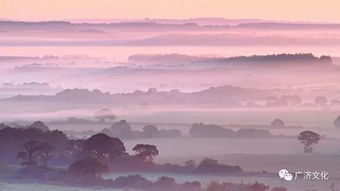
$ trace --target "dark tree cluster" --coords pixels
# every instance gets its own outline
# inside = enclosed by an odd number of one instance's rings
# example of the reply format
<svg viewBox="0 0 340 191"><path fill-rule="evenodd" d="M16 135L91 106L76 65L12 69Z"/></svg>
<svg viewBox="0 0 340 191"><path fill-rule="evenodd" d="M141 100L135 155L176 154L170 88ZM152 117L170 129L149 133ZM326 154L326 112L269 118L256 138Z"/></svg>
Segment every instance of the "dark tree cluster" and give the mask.
<svg viewBox="0 0 340 191"><path fill-rule="evenodd" d="M212 124L196 123L194 123L191 127L190 132L189 132L191 136L196 137L219 138L217 137L224 138L268 138L273 137L269 131L268 130L258 129L243 128L236 131L234 131L231 129L224 128L220 126Z"/></svg>
<svg viewBox="0 0 340 191"><path fill-rule="evenodd" d="M108 136L109 135L101 134L101 133L92 136L84 141L83 147L82 151L84 155L92 156L97 158L101 160L102 161L109 163L109 162L113 161L122 156L127 155L126 150L124 144L120 139Z"/></svg>
<svg viewBox="0 0 340 191"><path fill-rule="evenodd" d="M79 159L73 163L69 168L69 172L79 178L79 174L83 174L87 177L99 177L104 171L103 165L109 169L117 171L120 170L136 170L137 167L154 166L153 159L158 153L157 147L153 145L138 144L132 149L137 153L134 155L129 155L126 151L124 144L120 139L112 137L102 133L98 133L85 140L74 140L70 142L69 149L74 152L74 156ZM89 168L94 168L90 174ZM76 173L81 172L83 173Z"/></svg>
<svg viewBox="0 0 340 191"><path fill-rule="evenodd" d="M166 177L161 177L155 181L148 180L139 175L127 176L122 176L115 179L103 179L102 174L111 171L126 170L147 170L155 172L165 172L184 173L207 174L217 173L222 174L243 172L239 166L233 166L222 164L215 160L210 158L203 159L197 166L194 160L187 161L183 166L179 165L165 164L161 165L153 163L153 159L160 153L156 146L147 144L138 144L133 148L134 154L130 155L127 153L123 142L119 138L111 137L102 133L96 134L86 139L71 140L61 131L55 130L51 131L41 122L35 122L34 127L30 125L24 128L12 128L4 124L0 124L0 152L8 154L6 155L1 155L1 160L14 163L16 158L21 160L22 169L18 170L27 178L41 181L50 180L77 185L102 186L110 188L129 188L152 191L200 191L207 190L198 182L191 182L177 183L174 178ZM233 186L229 188L241 188L245 191L265 191L270 188L258 182L251 184L240 184L222 183L217 187L209 186L207 191L228 191L224 185ZM59 155L69 159L63 164L68 165L67 170L47 167L47 165L56 164ZM148 126L147 130L151 135L154 131L154 128ZM278 188L274 188L270 191L285 191L284 189Z"/></svg>
<svg viewBox="0 0 340 191"><path fill-rule="evenodd" d="M196 181L179 183L173 178L165 176L160 176L156 181L151 181L145 178L140 175L130 175L128 176L120 176L113 180L98 180L90 182L87 182L87 184L95 185L99 185L108 187L113 188L120 188L124 190L134 189L138 190L153 191L286 191L287 189L283 187L274 187L270 189L270 187L262 183L257 182L245 184L246 183L237 183L221 182L221 183L214 181L210 182L207 186L202 185L201 183Z"/></svg>
<svg viewBox="0 0 340 191"><path fill-rule="evenodd" d="M156 171L161 172L167 172L183 174L222 174L237 173L242 172L242 170L240 166L235 165L235 166L224 164L219 163L218 161L210 158L205 158L202 160L196 165L196 163L194 160L190 160L186 161L184 165L175 165L168 163L166 163L162 165L157 165Z"/></svg>
<svg viewBox="0 0 340 191"><path fill-rule="evenodd" d="M285 124L283 120L279 119L275 119L271 122L270 126L274 128L281 128L285 127Z"/></svg>
<svg viewBox="0 0 340 191"><path fill-rule="evenodd" d="M65 147L69 140L66 135L62 131L56 130L51 131L41 122L34 122L34 123L25 127L17 128L13 128L2 124L0 130L0 153L7 153L0 155L0 161L5 163L14 164L19 163L18 159L19 160L27 165L31 165L31 163L38 163L38 160L42 162L42 166L46 166L46 164L51 158L51 153L53 149L53 158L57 159L61 162L65 162L70 161L68 154L65 151Z"/></svg>
<svg viewBox="0 0 340 191"><path fill-rule="evenodd" d="M69 173L77 176L82 175L85 177L97 177L107 169L125 164L119 168L123 169L145 165L147 162L149 166L154 166L153 159L159 152L155 145L139 144L134 147L135 154L129 155L126 151L124 144L119 138L111 137L102 133L96 134L86 139L77 139L73 140L68 138L62 131L56 130L49 130L47 126L41 122L35 122L25 127L13 128L0 123L0 153L6 153L6 155L0 155L0 162L7 164L21 164L22 169L26 169L25 172L30 169L37 169L42 167L46 169L48 164L53 165L70 165Z"/></svg>
<svg viewBox="0 0 340 191"><path fill-rule="evenodd" d="M197 171L201 173L223 173L227 172L231 173L240 172L243 170L238 166L232 166L218 163L218 161L210 158L205 158L199 163L196 169L196 171Z"/></svg>
<svg viewBox="0 0 340 191"><path fill-rule="evenodd" d="M136 153L135 157L142 161L147 162L152 162L154 157L158 155L159 153L159 152L156 146L147 144L137 144L133 149L137 154Z"/></svg>
<svg viewBox="0 0 340 191"><path fill-rule="evenodd" d="M206 62L223 63L252 63L277 65L282 63L293 64L300 63L312 65L326 65L331 65L333 62L331 57L330 56L326 56L316 57L312 54L308 53L310 54L282 54L264 55L242 56L226 58L214 58L205 60Z"/></svg>
<svg viewBox="0 0 340 191"><path fill-rule="evenodd" d="M139 175L131 175L127 176L121 176L115 179L113 183L115 187L122 188L129 188L146 190L151 191L201 191L203 190L200 183L195 181L191 182L177 183L174 178L163 176L159 178L155 181L154 182L147 179Z"/></svg>
<svg viewBox="0 0 340 191"><path fill-rule="evenodd" d="M312 144L313 145L318 143L321 137L320 135L312 131L304 131L299 134L298 139L304 146L304 151L305 153L309 153L313 152Z"/></svg>
<svg viewBox="0 0 340 191"><path fill-rule="evenodd" d="M207 191L270 191L286 191L287 189L283 187L274 187L270 189L270 187L262 183L257 182L253 183L246 184L242 183L241 184L231 183L225 182L221 183L214 181L213 181L208 184Z"/></svg>
<svg viewBox="0 0 340 191"><path fill-rule="evenodd" d="M170 138L182 136L179 130L175 129L170 130L158 129L156 126L152 125L146 125L143 129L143 131L132 130L132 128L129 123L126 122L128 121L122 120L121 121L114 123L110 128L106 128L101 131L101 132L106 134L110 136L117 137L121 139L126 139L147 138Z"/></svg>
<svg viewBox="0 0 340 191"><path fill-rule="evenodd" d="M22 160L21 164L24 168L25 167L29 168L33 166L38 165L38 161L40 157L40 159L42 163L41 165L45 167L47 166L47 162L52 158L52 154L51 154L54 148L47 143L48 142L28 141L24 146L25 151L19 151L17 157Z"/></svg>
<svg viewBox="0 0 340 191"><path fill-rule="evenodd" d="M73 179L77 179L84 180L88 179L92 180L93 179L101 179L102 177L101 178L102 173L108 172L109 170L108 166L96 158L94 157L88 157L81 160L79 160L73 163L68 167L68 171L72 176Z"/></svg>
<svg viewBox="0 0 340 191"><path fill-rule="evenodd" d="M269 106L297 106L302 104L302 99L299 95L293 94L295 95L283 95L280 97L273 97L275 96L269 97L268 96L267 101L266 105Z"/></svg>

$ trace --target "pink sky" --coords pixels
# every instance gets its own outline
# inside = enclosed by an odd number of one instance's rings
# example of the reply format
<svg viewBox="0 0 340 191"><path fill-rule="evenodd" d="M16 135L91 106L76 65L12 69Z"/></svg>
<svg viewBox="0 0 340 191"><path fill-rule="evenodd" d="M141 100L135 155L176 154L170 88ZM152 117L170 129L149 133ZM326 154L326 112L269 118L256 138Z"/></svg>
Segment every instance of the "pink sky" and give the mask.
<svg viewBox="0 0 340 191"><path fill-rule="evenodd" d="M65 19L88 18L143 18L147 17L152 18L178 18L201 17L215 17L238 18L255 18L285 20L295 20L333 22L340 22L340 14L338 10L340 6L340 0L0 0L0 18L6 18L24 20L60 20Z"/></svg>

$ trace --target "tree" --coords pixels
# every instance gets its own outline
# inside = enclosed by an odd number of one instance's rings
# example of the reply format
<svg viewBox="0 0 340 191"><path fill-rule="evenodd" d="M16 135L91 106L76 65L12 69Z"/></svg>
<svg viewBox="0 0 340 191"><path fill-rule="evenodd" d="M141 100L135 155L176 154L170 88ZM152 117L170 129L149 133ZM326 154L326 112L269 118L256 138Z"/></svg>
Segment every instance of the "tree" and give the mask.
<svg viewBox="0 0 340 191"><path fill-rule="evenodd" d="M27 128L34 128L39 129L45 132L48 131L50 131L47 125L46 125L41 121L36 121L26 127Z"/></svg>
<svg viewBox="0 0 340 191"><path fill-rule="evenodd" d="M142 161L147 162L152 162L154 157L158 155L159 153L156 146L147 144L137 144L133 149L137 154L135 156Z"/></svg>
<svg viewBox="0 0 340 191"><path fill-rule="evenodd" d="M333 124L335 127L340 128L340 116L339 116L334 120Z"/></svg>
<svg viewBox="0 0 340 191"><path fill-rule="evenodd" d="M81 154L86 154L83 151L84 144L85 140L81 139L76 139L78 140L69 140L66 145L65 148L66 148L66 152L70 155L76 158L79 156L83 155Z"/></svg>
<svg viewBox="0 0 340 191"><path fill-rule="evenodd" d="M190 160L186 161L184 166L189 169L195 169L196 168L196 164L194 160Z"/></svg>
<svg viewBox="0 0 340 191"><path fill-rule="evenodd" d="M42 166L45 167L46 167L48 160L50 160L52 157L51 152L53 151L53 147L51 146L46 142L33 141L29 141L24 145L25 151L23 151L19 152L17 156L19 159L23 160L22 165L23 166L27 167L31 167L38 164L36 160L40 157L42 161Z"/></svg>
<svg viewBox="0 0 340 191"><path fill-rule="evenodd" d="M102 161L107 162L117 159L119 157L126 155L126 150L124 144L120 139L111 137L105 134L101 133L94 135L87 139L84 143L83 148L83 152L88 155L96 157Z"/></svg>
<svg viewBox="0 0 340 191"><path fill-rule="evenodd" d="M143 127L143 130L146 137L150 138L155 137L158 131L157 127L153 125L147 125Z"/></svg>
<svg viewBox="0 0 340 191"><path fill-rule="evenodd" d="M304 143L304 152L306 153L310 153L314 150L313 149L310 145L317 144L320 139L320 135L314 132L310 131L304 131L299 134L298 139L303 145Z"/></svg>
<svg viewBox="0 0 340 191"><path fill-rule="evenodd" d="M212 124L196 123L193 123L189 132L193 137L231 137L235 136L235 132L233 130L224 128L220 126Z"/></svg>
<svg viewBox="0 0 340 191"><path fill-rule="evenodd" d="M204 158L197 166L196 171L203 173L201 172L207 173L205 172L222 173L240 172L243 170L239 167L241 166L233 166L225 164L221 164L217 162L219 161L209 158Z"/></svg>
<svg viewBox="0 0 340 191"><path fill-rule="evenodd" d="M108 172L108 166L96 158L92 157L89 157L84 159L76 161L68 167L68 171L71 175L75 175L76 177L85 178L94 178L92 179L101 178L102 173Z"/></svg>
<svg viewBox="0 0 340 191"><path fill-rule="evenodd" d="M285 125L284 121L280 119L274 119L271 123L271 127L280 128L284 127Z"/></svg>
<svg viewBox="0 0 340 191"><path fill-rule="evenodd" d="M23 163L28 162L26 159L30 158L25 149L25 144L33 140L40 144L41 143L45 142L54 148L52 151L56 153L54 162L60 164L64 164L71 159L69 153L67 153L65 149L66 145L69 140L67 136L62 132L57 130L49 131L44 131L40 129L34 128L26 128L24 127L20 128L16 128L8 127L0 130L0 153L7 153L0 155L0 161L10 163L16 160L16 159L20 159L20 163L23 162ZM40 156L31 161L31 162L35 160L40 165L42 165L42 161ZM18 151L22 151L19 155ZM34 143L29 145L34 146ZM24 167L28 165L23 164Z"/></svg>
<svg viewBox="0 0 340 191"><path fill-rule="evenodd" d="M115 136L113 137L124 138L133 138L132 128L129 123L125 120L121 120L113 124L112 125L109 130L111 130L108 132L111 132L110 135Z"/></svg>
<svg viewBox="0 0 340 191"><path fill-rule="evenodd" d="M215 170L213 169L219 166L219 165L218 161L210 158L206 158L204 159L198 164L197 169L201 171L208 171Z"/></svg>
<svg viewBox="0 0 340 191"><path fill-rule="evenodd" d="M269 189L270 187L262 183L260 183L256 181L255 183L251 184L248 185L248 190L251 191L265 191Z"/></svg>
<svg viewBox="0 0 340 191"><path fill-rule="evenodd" d="M291 97L290 104L291 105L301 105L302 101L301 97L298 95L294 95Z"/></svg>
<svg viewBox="0 0 340 191"><path fill-rule="evenodd" d="M43 167L46 167L47 166L47 162L54 156L50 154L52 153L50 152L52 152L54 148L47 143L45 142L43 143L41 143L39 147L40 147L40 155L39 155L43 163Z"/></svg>
<svg viewBox="0 0 340 191"><path fill-rule="evenodd" d="M332 64L333 62L332 58L330 57L332 56L328 56L322 55L320 58L320 62L324 64Z"/></svg>
<svg viewBox="0 0 340 191"><path fill-rule="evenodd" d="M18 152L17 158L22 160L24 161L20 164L24 167L28 167L29 168L35 165L37 165L37 157L40 155L39 146L40 143L37 141L30 141L26 143L25 143L24 147L25 151Z"/></svg>
<svg viewBox="0 0 340 191"><path fill-rule="evenodd" d="M316 100L314 101L316 105L321 106L328 104L326 103L328 102L326 97L322 96L318 96L314 99Z"/></svg>

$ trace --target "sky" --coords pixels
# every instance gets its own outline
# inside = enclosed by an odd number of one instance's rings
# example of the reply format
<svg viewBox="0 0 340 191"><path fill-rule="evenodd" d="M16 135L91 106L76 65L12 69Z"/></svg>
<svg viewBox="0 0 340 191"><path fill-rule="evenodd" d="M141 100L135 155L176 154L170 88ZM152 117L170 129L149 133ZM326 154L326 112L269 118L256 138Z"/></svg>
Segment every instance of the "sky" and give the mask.
<svg viewBox="0 0 340 191"><path fill-rule="evenodd" d="M60 20L86 18L108 19L129 18L182 18L205 17L218 17L246 19L251 18L278 20L309 21L324 22L340 22L340 14L339 10L340 4L340 0L0 0L0 18L4 19L31 20Z"/></svg>

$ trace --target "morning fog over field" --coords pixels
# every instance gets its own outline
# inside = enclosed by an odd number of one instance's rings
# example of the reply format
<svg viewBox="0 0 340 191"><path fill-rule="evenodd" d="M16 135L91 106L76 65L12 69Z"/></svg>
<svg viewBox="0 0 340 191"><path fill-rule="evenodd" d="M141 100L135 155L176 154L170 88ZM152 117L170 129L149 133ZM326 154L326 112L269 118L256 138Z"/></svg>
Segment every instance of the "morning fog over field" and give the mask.
<svg viewBox="0 0 340 191"><path fill-rule="evenodd" d="M253 12L244 10L247 5L244 0L235 3L234 12L214 17L201 11L200 6L189 8L186 4L177 9L179 17L165 11L179 5L156 3L163 10L162 14L148 10L154 3L148 2L138 4L146 9L142 18L137 3L90 2L64 1L58 5L51 1L55 8L37 0L23 3L0 0L5 6L0 9L0 190L57 191L61 190L174 191L339 191L340 184L340 25L337 17L315 16L308 19L302 13L291 11L296 17L287 17L277 11L277 17L261 8ZM205 7L220 14L221 9L227 11L233 6L212 0L211 5L220 3L221 7ZM279 9L276 5L255 0L256 4L261 4ZM277 2L286 10L290 3ZM180 16L192 9L193 15ZM120 9L129 11L122 13ZM30 9L32 14L26 14Z"/></svg>

